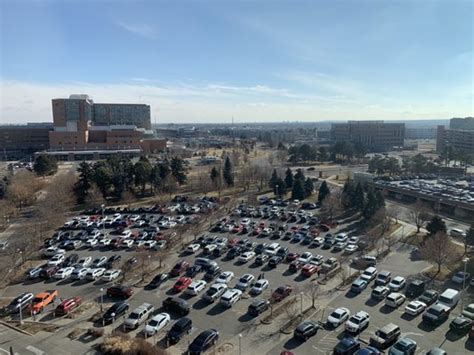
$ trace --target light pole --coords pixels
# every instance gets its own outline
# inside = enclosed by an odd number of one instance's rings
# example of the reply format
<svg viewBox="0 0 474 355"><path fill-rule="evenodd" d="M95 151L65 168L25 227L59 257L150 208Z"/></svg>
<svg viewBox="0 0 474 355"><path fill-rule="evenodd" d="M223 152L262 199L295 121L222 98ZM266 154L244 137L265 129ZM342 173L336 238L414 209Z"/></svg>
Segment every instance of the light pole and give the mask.
<svg viewBox="0 0 474 355"><path fill-rule="evenodd" d="M22 310L22 304L20 301L19 306L20 306L19 310L20 324L21 325L23 325Z"/></svg>
<svg viewBox="0 0 474 355"><path fill-rule="evenodd" d="M303 314L303 292L300 292L300 313Z"/></svg>
<svg viewBox="0 0 474 355"><path fill-rule="evenodd" d="M242 335L241 333L238 334L239 348L239 355L242 355L242 349L241 345Z"/></svg>
<svg viewBox="0 0 474 355"><path fill-rule="evenodd" d="M279 193L278 195L279 190L279 186L277 183L275 186L275 196L278 197Z"/></svg>
<svg viewBox="0 0 474 355"><path fill-rule="evenodd" d="M101 292L100 299L100 311L102 314L103 310L103 296L104 288L101 288L100 291Z"/></svg>
<svg viewBox="0 0 474 355"><path fill-rule="evenodd" d="M112 320L112 324L114 324L115 318L116 313L115 315L115 313L111 313Z"/></svg>
<svg viewBox="0 0 474 355"><path fill-rule="evenodd" d="M465 275L466 275L467 264L469 260L469 258L465 258L463 259L464 267L464 271L463 278L461 298L461 313L464 307L464 302L465 284L466 279Z"/></svg>

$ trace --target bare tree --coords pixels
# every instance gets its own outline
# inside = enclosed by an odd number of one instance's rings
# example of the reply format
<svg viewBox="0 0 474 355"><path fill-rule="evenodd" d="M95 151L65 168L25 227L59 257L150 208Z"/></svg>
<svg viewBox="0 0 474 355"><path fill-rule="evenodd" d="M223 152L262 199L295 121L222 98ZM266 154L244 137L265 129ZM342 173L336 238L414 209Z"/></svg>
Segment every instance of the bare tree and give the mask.
<svg viewBox="0 0 474 355"><path fill-rule="evenodd" d="M344 211L344 208L342 202L342 197L341 193L339 189L333 189L328 196L324 199L321 210L321 220L331 220Z"/></svg>
<svg viewBox="0 0 474 355"><path fill-rule="evenodd" d="M410 219L417 228L417 233L419 233L421 229L430 218L430 216L428 212L424 206L419 200L413 207L411 210L410 215Z"/></svg>
<svg viewBox="0 0 474 355"><path fill-rule="evenodd" d="M313 282L310 282L308 290L309 290L309 294L311 298L312 304L312 308L315 308L315 305L316 301L320 295L321 294L321 290L319 285L317 282L311 281Z"/></svg>
<svg viewBox="0 0 474 355"><path fill-rule="evenodd" d="M98 208L103 204L105 204L105 200L103 197L103 195L100 190L95 183L94 183L90 189L85 199L85 206L88 208Z"/></svg>
<svg viewBox="0 0 474 355"><path fill-rule="evenodd" d="M461 257L457 252L453 244L445 233L439 232L433 236L427 239L424 243L420 248L420 253L422 258L431 262L435 263L437 266L437 274L440 272L443 265L449 268L450 265L455 261Z"/></svg>
<svg viewBox="0 0 474 355"><path fill-rule="evenodd" d="M12 202L16 207L20 209L23 207L33 204L36 199L36 193L43 187L45 182L41 179L37 178L34 173L24 170L26 171L20 171L12 176L10 183L9 183L6 196L8 200Z"/></svg>

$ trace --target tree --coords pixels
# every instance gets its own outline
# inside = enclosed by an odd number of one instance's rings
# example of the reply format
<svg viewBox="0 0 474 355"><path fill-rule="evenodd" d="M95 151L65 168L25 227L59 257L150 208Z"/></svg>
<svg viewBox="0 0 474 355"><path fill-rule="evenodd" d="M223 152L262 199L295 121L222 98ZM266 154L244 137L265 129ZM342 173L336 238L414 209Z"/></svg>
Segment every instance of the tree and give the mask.
<svg viewBox="0 0 474 355"><path fill-rule="evenodd" d="M212 182L216 187L217 183L217 182L220 177L220 173L216 167L213 167L210 172L210 178Z"/></svg>
<svg viewBox="0 0 474 355"><path fill-rule="evenodd" d="M466 235L464 239L465 253L466 255L468 248L469 247L473 247L474 245L474 223L472 223L469 229L466 233Z"/></svg>
<svg viewBox="0 0 474 355"><path fill-rule="evenodd" d="M133 171L134 175L135 185L141 187L141 191L142 195L145 193L146 185L150 180L151 173L153 168L149 160L145 157L141 157L133 166Z"/></svg>
<svg viewBox="0 0 474 355"><path fill-rule="evenodd" d="M330 194L330 191L327 185L327 182L324 180L321 184L319 189L318 198L318 202L322 203L321 202Z"/></svg>
<svg viewBox="0 0 474 355"><path fill-rule="evenodd" d="M300 180L303 184L305 180L305 176L303 171L301 170L303 169L297 169L296 174L295 172L294 179L296 180Z"/></svg>
<svg viewBox="0 0 474 355"><path fill-rule="evenodd" d="M429 219L429 215L428 213L421 202L417 202L413 207L413 208L410 212L410 219L413 224L417 227L417 233L419 233L421 228L422 228Z"/></svg>
<svg viewBox="0 0 474 355"><path fill-rule="evenodd" d="M364 191L362 186L359 182L356 186L353 197L352 201L352 207L356 209L358 211L363 211L365 204L365 200Z"/></svg>
<svg viewBox="0 0 474 355"><path fill-rule="evenodd" d="M323 162L328 160L329 154L328 156L328 152L326 148L327 147L322 146L318 148L317 156L319 161Z"/></svg>
<svg viewBox="0 0 474 355"><path fill-rule="evenodd" d="M187 178L186 171L183 160L177 157L173 157L171 161L170 167L171 169L171 173L178 183L179 185L183 185L186 182Z"/></svg>
<svg viewBox="0 0 474 355"><path fill-rule="evenodd" d="M161 187L162 183L162 179L161 179L159 166L155 165L156 166L153 166L151 171L150 174L150 182L152 190L152 194L153 193L159 189Z"/></svg>
<svg viewBox="0 0 474 355"><path fill-rule="evenodd" d="M223 172L223 176L224 180L228 187L234 186L234 177L233 168L230 160L228 156L227 155L224 165Z"/></svg>
<svg viewBox="0 0 474 355"><path fill-rule="evenodd" d="M334 219L338 215L344 211L344 206L342 202L342 195L339 190L335 190L330 193L325 199L322 204L320 216L321 216L321 220L326 221Z"/></svg>
<svg viewBox="0 0 474 355"><path fill-rule="evenodd" d="M436 264L437 266L437 275L441 270L441 266L448 266L455 261L458 257L456 250L453 244L449 239L445 232L436 232L432 237L428 239L421 245L420 250L420 254L423 259L427 260Z"/></svg>
<svg viewBox="0 0 474 355"><path fill-rule="evenodd" d="M286 186L284 180L280 178L277 178L275 186L275 193L277 196L281 196L286 193Z"/></svg>
<svg viewBox="0 0 474 355"><path fill-rule="evenodd" d="M53 158L55 157L44 154L38 156L35 160L33 167L33 169L38 176L52 175L53 174L57 172L58 166L56 158Z"/></svg>
<svg viewBox="0 0 474 355"><path fill-rule="evenodd" d="M273 189L274 189L277 184L278 176L276 169L273 169L273 171L271 177L269 181L269 187Z"/></svg>
<svg viewBox="0 0 474 355"><path fill-rule="evenodd" d="M368 220L371 219L379 208L377 198L375 192L373 188L369 188L368 193L367 191L367 196L365 204L363 208L362 215L363 213L364 218Z"/></svg>
<svg viewBox="0 0 474 355"><path fill-rule="evenodd" d="M93 175L93 171L90 164L84 161L79 165L77 170L79 174L79 178L74 186L74 193L76 200L78 204L83 204L87 196L92 185Z"/></svg>
<svg viewBox="0 0 474 355"><path fill-rule="evenodd" d="M292 190L292 199L304 200L305 196L305 192L304 188L303 183L300 179L295 179Z"/></svg>
<svg viewBox="0 0 474 355"><path fill-rule="evenodd" d="M285 173L285 179L284 179L286 187L289 189L293 187L293 183L294 179L292 171L290 168L288 168Z"/></svg>
<svg viewBox="0 0 474 355"><path fill-rule="evenodd" d="M440 232L445 233L446 233L447 230L446 225L442 218L437 215L433 216L429 223L428 223L426 228L429 236L432 236Z"/></svg>
<svg viewBox="0 0 474 355"><path fill-rule="evenodd" d="M312 179L308 177L305 181L304 184L304 190L305 198L311 196L314 190L314 184Z"/></svg>

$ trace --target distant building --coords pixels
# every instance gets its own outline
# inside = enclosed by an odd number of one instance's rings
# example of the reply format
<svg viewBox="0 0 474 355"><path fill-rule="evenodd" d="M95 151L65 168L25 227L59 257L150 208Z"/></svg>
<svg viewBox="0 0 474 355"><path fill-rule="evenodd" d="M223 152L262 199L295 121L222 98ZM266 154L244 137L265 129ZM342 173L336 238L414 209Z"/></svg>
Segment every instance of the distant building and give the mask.
<svg viewBox="0 0 474 355"><path fill-rule="evenodd" d="M450 128L448 129L444 126L438 126L437 133L437 142L436 149L438 154L444 153L448 147L451 147L458 151L459 151L474 155L474 118L468 117L464 119L458 118L454 118L450 120Z"/></svg>
<svg viewBox="0 0 474 355"><path fill-rule="evenodd" d="M49 149L49 132L53 130L53 125L50 123L28 123L24 125L4 125L0 126L0 152L2 160L14 160L26 158L38 151Z"/></svg>
<svg viewBox="0 0 474 355"><path fill-rule="evenodd" d="M394 147L400 147L404 145L405 129L405 123L386 123L383 121L349 121L346 123L334 123L331 127L331 138L333 142L348 142L361 143L365 145L369 151L377 152L390 150Z"/></svg>
<svg viewBox="0 0 474 355"><path fill-rule="evenodd" d="M434 127L427 127L423 128L406 128L405 133L405 139L435 139L437 135L437 129Z"/></svg>

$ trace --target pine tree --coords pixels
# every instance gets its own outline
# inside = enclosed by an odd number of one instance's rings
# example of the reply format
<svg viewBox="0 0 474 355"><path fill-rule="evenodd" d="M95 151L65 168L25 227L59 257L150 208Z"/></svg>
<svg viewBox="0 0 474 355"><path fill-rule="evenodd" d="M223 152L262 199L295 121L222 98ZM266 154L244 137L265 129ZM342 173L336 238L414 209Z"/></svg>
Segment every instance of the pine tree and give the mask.
<svg viewBox="0 0 474 355"><path fill-rule="evenodd" d="M380 207L377 200L376 194L373 189L374 188L369 188L368 192L367 193L367 197L365 205L362 212L364 218L368 220L372 218Z"/></svg>
<svg viewBox="0 0 474 355"><path fill-rule="evenodd" d="M165 158L162 162L158 163L159 173L161 180L164 181L168 176L171 172L170 165L168 159Z"/></svg>
<svg viewBox="0 0 474 355"><path fill-rule="evenodd" d="M365 204L365 200L364 191L362 185L358 183L355 189L352 199L352 207L353 207L358 211L363 211Z"/></svg>
<svg viewBox="0 0 474 355"><path fill-rule="evenodd" d="M464 240L465 248L465 252L467 252L468 247L473 247L474 245L474 223L472 223L469 229L466 233L465 242Z"/></svg>
<svg viewBox="0 0 474 355"><path fill-rule="evenodd" d="M57 161L55 157L44 154L42 154L37 157L34 163L33 168L33 169L37 175L42 176L55 174L58 168L58 166Z"/></svg>
<svg viewBox="0 0 474 355"><path fill-rule="evenodd" d="M274 169L272 173L271 177L269 181L269 187L273 189L274 189L277 184L277 180L279 179L276 169Z"/></svg>
<svg viewBox="0 0 474 355"><path fill-rule="evenodd" d="M322 203L321 202L330 194L330 191L327 185L327 182L324 180L320 186L318 196L318 202Z"/></svg>
<svg viewBox="0 0 474 355"><path fill-rule="evenodd" d="M304 188L303 183L300 179L295 179L292 190L292 199L303 200L304 200L305 196L305 192Z"/></svg>
<svg viewBox="0 0 474 355"><path fill-rule="evenodd" d="M210 172L210 178L213 184L216 185L219 177L220 177L220 173L216 167L213 167Z"/></svg>
<svg viewBox="0 0 474 355"><path fill-rule="evenodd" d="M186 171L183 160L177 157L173 157L171 161L170 167L172 176L175 178L179 185L182 185L186 182L187 178Z"/></svg>
<svg viewBox="0 0 474 355"><path fill-rule="evenodd" d="M77 181L74 186L73 190L78 204L83 204L87 196L92 185L93 171L91 167L87 162L83 161L79 166L77 170L79 172L79 176Z"/></svg>
<svg viewBox="0 0 474 355"><path fill-rule="evenodd" d="M314 184L312 179L308 177L305 181L304 183L304 187L305 197L306 198L312 195L314 190Z"/></svg>
<svg viewBox="0 0 474 355"><path fill-rule="evenodd" d="M291 189L293 187L293 183L294 179L293 174L290 168L288 168L285 173L285 184L288 189Z"/></svg>
<svg viewBox="0 0 474 355"><path fill-rule="evenodd" d="M439 232L447 233L446 232L447 230L445 222L439 216L435 215L435 217L434 215L429 223L428 223L426 228L429 233L429 236L432 236Z"/></svg>
<svg viewBox="0 0 474 355"><path fill-rule="evenodd" d="M303 169L297 169L296 173L294 177L295 180L300 180L303 184L305 180L305 176L302 170Z"/></svg>
<svg viewBox="0 0 474 355"><path fill-rule="evenodd" d="M285 194L286 192L286 186L284 180L280 178L277 178L275 186L275 193L277 196L281 196Z"/></svg>
<svg viewBox="0 0 474 355"><path fill-rule="evenodd" d="M228 156L227 156L224 164L223 175L224 180L228 187L235 185L234 184L234 178L232 165L230 160Z"/></svg>

